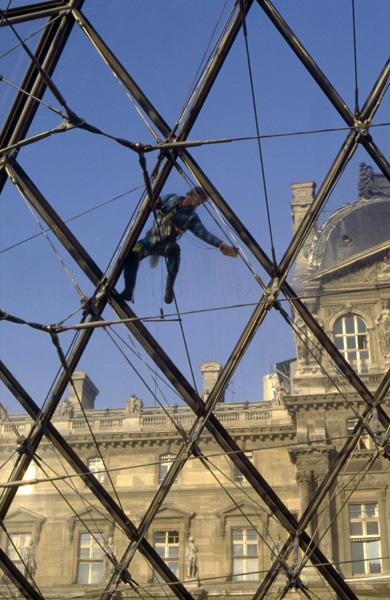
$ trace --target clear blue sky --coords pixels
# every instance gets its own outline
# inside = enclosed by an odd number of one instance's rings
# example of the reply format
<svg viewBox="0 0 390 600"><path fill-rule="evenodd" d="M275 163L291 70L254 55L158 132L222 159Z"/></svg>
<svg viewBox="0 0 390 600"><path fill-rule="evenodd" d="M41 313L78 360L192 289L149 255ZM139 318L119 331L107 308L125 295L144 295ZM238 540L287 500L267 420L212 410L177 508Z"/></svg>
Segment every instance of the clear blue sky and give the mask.
<svg viewBox="0 0 390 600"><path fill-rule="evenodd" d="M211 48L234 2L218 0L85 0L84 13L170 126L178 119L207 48ZM101 204L105 205L68 223L71 229L102 269L106 269L143 191L143 178L136 154L103 137L79 129L53 136L21 150L17 160L62 218L68 220ZM188 234L181 241L182 261L176 287L179 310L185 314L182 323L198 388L202 392L199 364L209 359L225 363L254 307L246 305L259 301L261 290L242 260L227 258ZM22 244L18 244L41 231L16 188L8 181L1 196L0 308L20 318L46 324L60 322L80 307L80 296L43 234ZM343 128L344 123L255 1L247 18L249 52L261 135ZM104 132L136 142L149 143L154 139L131 101L82 31L76 26L52 78L73 111ZM280 259L291 238L290 183L302 181L321 183L348 132L334 131L261 140L265 178L276 257ZM278 0L273 3L353 112L355 99L352 0ZM196 148L191 152L213 183L268 254L271 250L257 141L252 139ZM193 140L254 137L256 132L245 43L241 32L190 135ZM137 356L139 350L121 326L113 328L131 347L121 346L135 371L102 329L95 333L79 364L100 390L97 406L122 406L133 392L148 404L153 404L153 397L136 372L154 392L153 374ZM60 364L49 336L21 325L1 323L1 358L39 405L43 402ZM262 378L278 361L292 357L295 351L291 332L277 313L268 316L235 374L226 395L227 401L262 400ZM383 0L355 1L359 105L361 108L389 55L390 4ZM146 260L140 267L133 310L140 316L159 315L165 282L162 264L153 271ZM190 381L191 375L179 324L168 322L148 324L150 331ZM18 41L10 30L2 29L0 51L0 72L5 79L18 87L29 60L20 46L7 53ZM322 219L340 205L357 200L358 163L373 163L360 147L333 193ZM89 297L94 289L53 235L49 236L83 294ZM42 104L29 134L50 130L62 119ZM3 80L0 90L0 119L4 119L16 91ZM188 183L178 173L172 173L163 192L187 193ZM389 126L373 129L374 140L384 153L389 152ZM45 23L37 21L16 26L19 35L25 39ZM389 122L389 95L375 116L375 124ZM206 210L200 207L199 214L210 232L223 235ZM20 410L9 392L2 386L0 399L13 413ZM157 158L155 152L146 155L150 173ZM65 352L73 334L59 336ZM172 391L162 388L168 402L178 402ZM61 108L49 92L43 101ZM261 276L265 275L248 253L249 261ZM108 306L103 316L110 320L116 317ZM38 38L36 34L27 44L33 49ZM77 323L79 312L66 323ZM29 4L13 1L11 7Z"/></svg>

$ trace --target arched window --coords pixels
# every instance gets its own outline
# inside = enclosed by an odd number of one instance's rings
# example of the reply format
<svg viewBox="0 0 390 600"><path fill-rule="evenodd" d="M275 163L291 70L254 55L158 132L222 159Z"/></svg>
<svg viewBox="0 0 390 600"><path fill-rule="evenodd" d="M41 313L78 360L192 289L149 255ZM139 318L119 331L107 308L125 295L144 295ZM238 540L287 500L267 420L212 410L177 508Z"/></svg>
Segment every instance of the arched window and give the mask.
<svg viewBox="0 0 390 600"><path fill-rule="evenodd" d="M358 316L354 314L349 314L341 317L335 322L334 329L334 342L336 346L356 372L361 373L367 373L369 370L369 355L367 329L365 322Z"/></svg>

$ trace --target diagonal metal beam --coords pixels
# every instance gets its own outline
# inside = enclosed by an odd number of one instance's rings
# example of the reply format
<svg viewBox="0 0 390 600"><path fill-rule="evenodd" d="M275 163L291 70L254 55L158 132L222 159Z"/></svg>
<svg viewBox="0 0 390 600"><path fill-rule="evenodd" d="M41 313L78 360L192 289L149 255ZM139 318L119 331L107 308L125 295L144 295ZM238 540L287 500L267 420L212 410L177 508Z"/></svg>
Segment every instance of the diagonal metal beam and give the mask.
<svg viewBox="0 0 390 600"><path fill-rule="evenodd" d="M33 4L25 5L21 7L12 7L12 6L5 10L0 10L0 28L4 28L9 26L9 24L13 25L39 19L58 15L60 11L64 10L64 7L69 4L67 0L49 0L47 1Z"/></svg>

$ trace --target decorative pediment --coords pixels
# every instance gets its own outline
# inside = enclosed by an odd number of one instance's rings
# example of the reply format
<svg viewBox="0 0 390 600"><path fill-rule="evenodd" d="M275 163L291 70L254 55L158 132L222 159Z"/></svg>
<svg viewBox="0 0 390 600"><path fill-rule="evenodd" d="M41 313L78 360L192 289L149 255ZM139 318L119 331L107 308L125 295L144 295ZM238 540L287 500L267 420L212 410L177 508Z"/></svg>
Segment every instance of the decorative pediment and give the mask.
<svg viewBox="0 0 390 600"><path fill-rule="evenodd" d="M65 518L68 524L70 540L72 541L77 526L82 527L85 522L90 526L92 522L96 526L98 526L101 531L105 531L108 536L112 535L114 530L114 524L96 507L90 506L82 511L78 511L77 514L73 513L68 514ZM108 532L106 531L108 526Z"/></svg>
<svg viewBox="0 0 390 600"><path fill-rule="evenodd" d="M188 536L191 520L195 517L195 512L188 511L171 503L165 503L157 513L153 522L165 528L173 525L171 524L177 524L181 523L184 524L186 538ZM141 523L147 511L144 511L136 516Z"/></svg>
<svg viewBox="0 0 390 600"><path fill-rule="evenodd" d="M265 523L266 521L266 513L259 506L254 503L248 502L240 502L242 503L233 504L220 511L215 513L221 523L222 535L225 536L227 524L230 520L235 522L239 519L244 519L247 524L249 524L246 518L247 517L251 520L255 519Z"/></svg>
<svg viewBox="0 0 390 600"><path fill-rule="evenodd" d="M38 513L36 513L24 507L21 507L16 510L9 513L8 514L5 521L5 525L10 532L17 527L18 531L31 531L32 537L38 543L43 525L46 520L46 517Z"/></svg>

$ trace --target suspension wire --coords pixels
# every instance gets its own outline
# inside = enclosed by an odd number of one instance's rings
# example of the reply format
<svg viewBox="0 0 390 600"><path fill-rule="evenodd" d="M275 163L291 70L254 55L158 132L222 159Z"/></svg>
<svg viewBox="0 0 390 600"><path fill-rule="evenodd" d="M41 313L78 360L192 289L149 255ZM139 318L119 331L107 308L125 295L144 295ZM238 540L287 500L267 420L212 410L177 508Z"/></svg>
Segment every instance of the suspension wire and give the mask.
<svg viewBox="0 0 390 600"><path fill-rule="evenodd" d="M227 5L227 0L225 2L212 32L210 38L200 62L198 69L195 75L192 83L181 114L178 121L175 125L174 129L175 131L189 105L191 101L191 97L194 93L197 86L199 86L201 79L200 73L201 73L202 64L207 62L206 56L210 47L213 38L216 33L217 29ZM223 36L223 34L227 29L232 19L234 8L232 8L230 13L231 17L226 20L217 39L217 42L215 42L212 50L209 55L210 56L214 55L216 46L219 41ZM206 70L206 66L205 64L204 70Z"/></svg>
<svg viewBox="0 0 390 600"><path fill-rule="evenodd" d="M46 23L37 29L27 37L23 38L23 42L27 42L28 41L48 27L48 23ZM22 42L19 42L0 55L0 60L21 46ZM10 0L8 5L6 9L4 9L1 19L1 24L5 20L5 16L8 11L10 4L12 0ZM51 18L50 22L50 26L58 20L62 18L62 14ZM22 91L24 90L19 90Z"/></svg>
<svg viewBox="0 0 390 600"><path fill-rule="evenodd" d="M355 0L351 0L352 6L352 18L353 38L353 42L354 64L355 86L355 116L359 116L359 96L358 79L357 56L356 33L355 9Z"/></svg>
<svg viewBox="0 0 390 600"><path fill-rule="evenodd" d="M6 16L4 15L6 21L11 30L17 38L25 51L36 68L41 76L47 87L59 103L64 107L66 112L66 116L70 116L73 114L68 107L66 101L51 78L41 65L25 43L19 35L16 30L13 26L8 20ZM51 21L47 24L51 26Z"/></svg>
<svg viewBox="0 0 390 600"><path fill-rule="evenodd" d="M3 24L6 15L10 7L12 0L9 0L8 3L7 7L5 8L1 17L1 24ZM0 56L1 59L3 57L1 56Z"/></svg>
<svg viewBox="0 0 390 600"><path fill-rule="evenodd" d="M256 128L256 132L258 139L258 149L260 165L261 169L265 202L269 233L270 237L272 259L273 261L273 266L276 270L276 260L275 249L273 239L272 229L269 206L268 194L267 190L265 172L262 149L259 135L260 136L258 116L253 80L252 70L250 57L248 40L246 28L245 15L243 8L242 0L239 3L243 25L244 40L245 44L247 61L249 79L250 81L251 94Z"/></svg>
<svg viewBox="0 0 390 600"><path fill-rule="evenodd" d="M72 276L70 272L54 245L51 241L49 237L32 208L30 204L25 196L18 186L18 189L36 222L40 228L46 239L63 267L71 280L76 290L79 294L81 298L84 298L84 295L80 288Z"/></svg>
<svg viewBox="0 0 390 600"><path fill-rule="evenodd" d="M156 380L152 378L155 385L158 389L163 397L165 397L161 389L157 384L157 378L163 383L181 400L181 396L173 386L156 372L153 371L154 367L150 365L144 360L139 351L139 350L131 348L127 341L120 336L119 333L110 327L110 330L113 336L115 335L127 348L131 352L139 359L149 372L153 373ZM129 332L125 327L125 332L130 339ZM149 390L156 401L157 401L152 391ZM134 368L133 365L130 360L131 367ZM134 348L136 348L134 342L133 344ZM136 372L137 376L138 374L137 370Z"/></svg>
<svg viewBox="0 0 390 600"><path fill-rule="evenodd" d="M105 206L117 200L142 188L144 186L139 186L126 192L97 205L72 217L63 221L65 224L77 219L87 214ZM0 250L0 254L8 251L16 247L32 240L42 235L42 231L40 233L33 235L2 250ZM48 227L45 231L46 232L52 231Z"/></svg>
<svg viewBox="0 0 390 600"><path fill-rule="evenodd" d="M70 383L72 387L77 399L82 413L90 433L91 437L104 466L106 468L105 460L102 454L96 438L89 421L84 408L82 405L78 392L74 383L73 376L69 369L65 356L63 352L57 335L52 333L52 341L56 348L60 362L62 366L68 377ZM114 484L111 477L108 472L108 477L110 481L113 491L120 507L123 511L123 508Z"/></svg>
<svg viewBox="0 0 390 600"><path fill-rule="evenodd" d="M7 80L0 74L0 80L16 90L34 100L47 108L51 111L54 112L64 118L67 117L66 113L60 110L40 99L23 89L18 86ZM34 135L30 138L26 138L25 140L17 142L1 150L3 151L7 151L19 146L24 142L35 137ZM57 128L53 128L50 132L55 132Z"/></svg>
<svg viewBox="0 0 390 600"><path fill-rule="evenodd" d="M181 112L172 131L172 135L176 130L183 119L191 104L196 92L210 67L210 63L216 52L218 45L223 38L234 17L235 7L233 6L225 21L219 34L206 60L206 54L217 27L221 19L226 6L226 2L221 12L204 54L202 58L198 69L189 91ZM205 63L203 69L201 70L202 63Z"/></svg>
<svg viewBox="0 0 390 600"><path fill-rule="evenodd" d="M137 105L129 91L115 72L110 66L108 62L105 57L100 50L96 45L90 35L88 31L85 27L81 26L83 31L90 41L93 46L109 69L111 73L119 84L132 104L138 114L144 122L150 133L151 133L155 140L160 140L159 136L148 122Z"/></svg>
<svg viewBox="0 0 390 600"><path fill-rule="evenodd" d="M115 341L109 331L105 328L104 330L107 334L113 343L122 355L125 360L133 370L141 381L152 395L163 411L172 423L177 431L183 438L185 441L186 437L186 433L182 427L179 423L175 421L171 414L168 412L167 407L162 404L157 395L154 394L153 391L146 381L137 370L119 346ZM154 380L155 385L157 386L167 405L169 405L161 389L157 384L157 377ZM150 370L143 360L142 362L147 368L150 373ZM153 372L151 376L153 378Z"/></svg>
<svg viewBox="0 0 390 600"><path fill-rule="evenodd" d="M12 589L9 584L8 579L5 575L2 574L1 577L1 583L7 587L10 594L11 594L12 598L16 600L16 597ZM10 599L1 592L0 593L2 598L6 599L4 600L8 600Z"/></svg>

